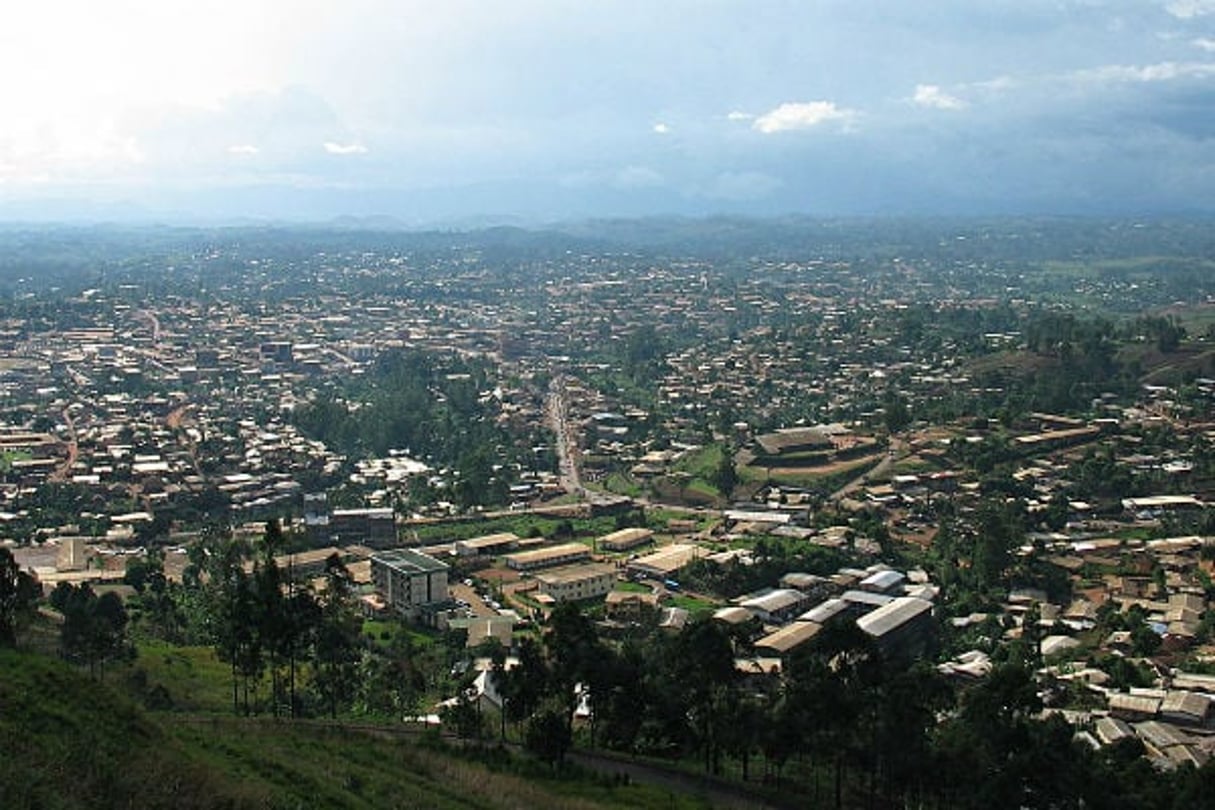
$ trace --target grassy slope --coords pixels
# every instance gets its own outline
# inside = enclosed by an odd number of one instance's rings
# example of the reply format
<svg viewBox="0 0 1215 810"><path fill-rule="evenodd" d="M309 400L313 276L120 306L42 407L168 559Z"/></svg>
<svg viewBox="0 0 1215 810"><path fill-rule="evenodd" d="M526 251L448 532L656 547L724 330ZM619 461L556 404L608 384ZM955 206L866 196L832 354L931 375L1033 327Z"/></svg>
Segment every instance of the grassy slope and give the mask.
<svg viewBox="0 0 1215 810"><path fill-rule="evenodd" d="M29 808L298 808L434 808L438 810L557 807L563 808L702 807L700 801L641 786L612 786L586 777L552 778L540 764L508 758L492 768L437 747L304 724L190 715L147 714L114 688L96 682L53 659L0 649L0 795L0 807L10 810ZM198 704L218 702L218 690L198 689ZM177 671L174 685L194 680ZM201 672L200 680L214 680L215 672ZM168 665L171 670L186 666L180 659ZM162 649L161 660L174 657Z"/></svg>
<svg viewBox="0 0 1215 810"><path fill-rule="evenodd" d="M145 716L130 700L51 659L0 649L0 750L0 806L12 810L20 808L85 808L109 806L144 808L169 807L261 807L266 796L252 787L237 784L193 758L156 723Z"/></svg>

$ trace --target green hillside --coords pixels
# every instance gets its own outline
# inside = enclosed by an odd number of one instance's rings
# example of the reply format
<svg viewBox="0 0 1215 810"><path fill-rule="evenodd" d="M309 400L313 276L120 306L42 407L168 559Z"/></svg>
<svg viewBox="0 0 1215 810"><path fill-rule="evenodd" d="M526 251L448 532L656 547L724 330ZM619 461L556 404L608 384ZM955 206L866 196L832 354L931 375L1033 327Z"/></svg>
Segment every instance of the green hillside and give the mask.
<svg viewBox="0 0 1215 810"><path fill-rule="evenodd" d="M434 741L427 744L310 724L146 713L110 686L98 683L53 659L0 649L0 806L8 810L27 808L313 808L433 808L437 810L558 807L565 808L704 807L698 800L639 785L615 786L588 776L553 777L539 764L504 754L487 755L490 765L459 754Z"/></svg>
<svg viewBox="0 0 1215 810"><path fill-rule="evenodd" d="M5 752L0 762L0 806L14 810L21 808L87 808L109 806L140 808L173 807L184 808L261 806L267 795L253 786L240 785L199 760L124 697L55 661L35 655L0 649L0 747Z"/></svg>

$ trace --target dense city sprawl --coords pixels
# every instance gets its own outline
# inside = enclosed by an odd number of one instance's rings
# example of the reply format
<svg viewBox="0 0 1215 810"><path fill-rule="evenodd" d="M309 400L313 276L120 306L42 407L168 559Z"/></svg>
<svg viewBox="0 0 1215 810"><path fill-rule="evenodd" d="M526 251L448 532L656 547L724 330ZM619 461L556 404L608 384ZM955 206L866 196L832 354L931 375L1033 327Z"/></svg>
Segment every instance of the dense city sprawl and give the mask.
<svg viewBox="0 0 1215 810"><path fill-rule="evenodd" d="M1066 221L850 222L603 222L546 233L505 229L455 234L255 228L207 231L10 229L0 259L0 534L5 544L3 642L50 648L101 677L117 669L151 710L434 723L463 740L514 742L557 766L574 750L608 749L659 762L689 763L778 807L795 790L837 806L1172 806L1212 784L1215 746L1215 246L1203 224ZM188 651L227 688L217 706L184 694L152 661L169 649Z"/></svg>

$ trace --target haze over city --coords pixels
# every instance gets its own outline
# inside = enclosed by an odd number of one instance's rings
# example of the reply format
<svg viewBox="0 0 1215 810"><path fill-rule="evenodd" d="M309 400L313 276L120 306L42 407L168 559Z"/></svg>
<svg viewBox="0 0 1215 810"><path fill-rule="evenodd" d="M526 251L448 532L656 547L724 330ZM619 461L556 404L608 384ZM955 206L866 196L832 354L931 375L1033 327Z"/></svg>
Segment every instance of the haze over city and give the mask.
<svg viewBox="0 0 1215 810"><path fill-rule="evenodd" d="M665 214L1165 214L1210 212L1214 206L1211 96L1215 73L1215 3L1205 0L956 2L566 3L386 2L82 2L59 0L8 9L0 36L0 67L7 79L0 95L0 218L23 220L211 221L232 219L315 220L343 216L391 216L406 224Z"/></svg>

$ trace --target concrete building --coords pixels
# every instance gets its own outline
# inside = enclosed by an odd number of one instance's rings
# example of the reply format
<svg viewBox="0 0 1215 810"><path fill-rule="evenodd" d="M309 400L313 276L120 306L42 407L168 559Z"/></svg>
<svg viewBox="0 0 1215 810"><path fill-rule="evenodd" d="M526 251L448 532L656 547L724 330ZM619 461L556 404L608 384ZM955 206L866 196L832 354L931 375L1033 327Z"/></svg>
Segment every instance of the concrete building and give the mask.
<svg viewBox="0 0 1215 810"><path fill-rule="evenodd" d="M935 639L935 626L932 615L933 603L914 597L899 597L858 619L857 627L874 639L879 649L886 656L900 658L915 658L927 652Z"/></svg>
<svg viewBox="0 0 1215 810"><path fill-rule="evenodd" d="M798 617L798 621L808 621L820 624L825 624L839 616L847 616L851 612L849 603L839 598L834 598L826 601Z"/></svg>
<svg viewBox="0 0 1215 810"><path fill-rule="evenodd" d="M755 642L755 648L758 654L765 654L777 657L784 657L797 648L813 640L823 627L815 622L797 621L787 625L764 637Z"/></svg>
<svg viewBox="0 0 1215 810"><path fill-rule="evenodd" d="M372 578L377 591L381 594L390 608L409 617L418 617L427 607L448 602L448 565L419 552L408 549L396 549L372 555Z"/></svg>
<svg viewBox="0 0 1215 810"><path fill-rule="evenodd" d="M849 614L855 618L859 618L891 603L896 598L888 595L853 589L844 592L840 598L847 605Z"/></svg>
<svg viewBox="0 0 1215 810"><path fill-rule="evenodd" d="M653 538L654 532L648 529L640 528L625 528L603 536L598 539L598 547L600 551L622 552L650 542Z"/></svg>
<svg viewBox="0 0 1215 810"><path fill-rule="evenodd" d="M89 552L87 548L85 538L81 537L65 537L60 539L56 559L56 569L61 572L83 570L88 566Z"/></svg>
<svg viewBox="0 0 1215 810"><path fill-rule="evenodd" d="M801 572L789 572L781 577L779 581L779 587L796 589L811 596L819 597L819 601L824 600L834 592L835 586L828 578L813 574Z"/></svg>
<svg viewBox="0 0 1215 810"><path fill-rule="evenodd" d="M396 545L397 540L394 511L390 508L359 508L357 509L335 509L330 513L327 530L332 543L339 545L360 544L375 548L386 548Z"/></svg>
<svg viewBox="0 0 1215 810"><path fill-rule="evenodd" d="M906 579L905 575L900 572L892 570L885 570L873 573L861 581L857 586L860 590L889 595L896 595L902 592Z"/></svg>
<svg viewBox="0 0 1215 810"><path fill-rule="evenodd" d="M1160 711L1161 717L1166 721L1180 725L1200 727L1210 727L1213 714L1213 705L1211 699L1203 694L1181 690L1170 690L1165 696L1161 704Z"/></svg>
<svg viewBox="0 0 1215 810"><path fill-rule="evenodd" d="M492 556L504 553L516 547L519 542L519 537L515 533L506 532L487 535L463 540L459 540L454 543L454 550L460 556L476 556L485 555Z"/></svg>
<svg viewBox="0 0 1215 810"><path fill-rule="evenodd" d="M691 544L671 544L651 554L630 561L627 566L629 573L635 576L647 577L664 580L672 577L693 560L703 555L704 551L701 547Z"/></svg>
<svg viewBox="0 0 1215 810"><path fill-rule="evenodd" d="M1204 503L1196 497L1191 495L1157 495L1134 498L1126 498L1122 500L1122 506L1127 512L1152 516L1167 513L1190 511L1198 511L1204 508Z"/></svg>
<svg viewBox="0 0 1215 810"><path fill-rule="evenodd" d="M591 553L588 547L580 543L573 542L551 547L519 552L505 556L506 565L513 570L528 571L565 565L589 560Z"/></svg>
<svg viewBox="0 0 1215 810"><path fill-rule="evenodd" d="M616 581L616 567L605 563L591 563L591 564L567 566L550 569L535 575L539 592L548 596L556 602L580 601L602 597L612 591Z"/></svg>
<svg viewBox="0 0 1215 810"><path fill-rule="evenodd" d="M659 601L657 596L652 593L629 592L613 590L605 596L605 614L608 619L624 622L637 622L657 613L659 609Z"/></svg>
<svg viewBox="0 0 1215 810"><path fill-rule="evenodd" d="M812 602L806 594L791 588L781 588L741 601L739 606L749 611L766 624L783 624L809 608Z"/></svg>
<svg viewBox="0 0 1215 810"><path fill-rule="evenodd" d="M1135 722L1154 719L1158 716L1163 699L1160 694L1144 694L1113 692L1107 696L1109 715L1119 719Z"/></svg>

